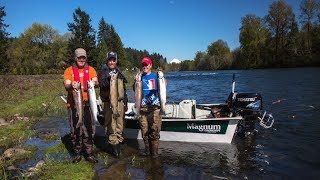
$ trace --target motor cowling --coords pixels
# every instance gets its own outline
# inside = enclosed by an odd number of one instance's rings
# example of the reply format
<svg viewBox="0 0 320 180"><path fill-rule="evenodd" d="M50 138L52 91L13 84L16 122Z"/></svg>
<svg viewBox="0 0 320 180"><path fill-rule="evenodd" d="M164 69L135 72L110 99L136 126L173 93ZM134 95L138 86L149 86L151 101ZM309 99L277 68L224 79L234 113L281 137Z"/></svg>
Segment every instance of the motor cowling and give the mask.
<svg viewBox="0 0 320 180"><path fill-rule="evenodd" d="M254 110L252 111L262 110L262 96L258 93L238 93L236 94L235 95L235 99L234 97L233 104L234 108L236 108L246 110Z"/></svg>

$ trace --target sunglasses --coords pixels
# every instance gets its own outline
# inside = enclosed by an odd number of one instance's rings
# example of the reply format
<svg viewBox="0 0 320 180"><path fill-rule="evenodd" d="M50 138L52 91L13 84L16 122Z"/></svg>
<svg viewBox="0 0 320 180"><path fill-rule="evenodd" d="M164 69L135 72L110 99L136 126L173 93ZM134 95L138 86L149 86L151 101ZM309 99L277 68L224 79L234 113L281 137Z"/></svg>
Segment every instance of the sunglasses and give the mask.
<svg viewBox="0 0 320 180"><path fill-rule="evenodd" d="M150 64L142 63L142 67L148 66Z"/></svg>
<svg viewBox="0 0 320 180"><path fill-rule="evenodd" d="M118 61L114 58L109 58L108 61L112 61L115 62Z"/></svg>

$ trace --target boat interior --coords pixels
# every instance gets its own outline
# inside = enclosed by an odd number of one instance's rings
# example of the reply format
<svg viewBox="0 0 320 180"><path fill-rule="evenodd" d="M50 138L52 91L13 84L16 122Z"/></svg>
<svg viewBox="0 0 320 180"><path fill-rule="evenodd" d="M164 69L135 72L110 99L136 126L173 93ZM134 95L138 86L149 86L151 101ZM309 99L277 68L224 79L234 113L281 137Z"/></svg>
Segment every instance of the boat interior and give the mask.
<svg viewBox="0 0 320 180"><path fill-rule="evenodd" d="M175 103L167 103L166 106L163 117L164 119L168 118L169 119L196 119L213 118L228 117L228 113L226 113L225 109L227 108L227 104L196 104L196 100L182 100L181 102ZM134 105L134 103L129 103L128 106L128 110L125 114L131 114L135 112Z"/></svg>

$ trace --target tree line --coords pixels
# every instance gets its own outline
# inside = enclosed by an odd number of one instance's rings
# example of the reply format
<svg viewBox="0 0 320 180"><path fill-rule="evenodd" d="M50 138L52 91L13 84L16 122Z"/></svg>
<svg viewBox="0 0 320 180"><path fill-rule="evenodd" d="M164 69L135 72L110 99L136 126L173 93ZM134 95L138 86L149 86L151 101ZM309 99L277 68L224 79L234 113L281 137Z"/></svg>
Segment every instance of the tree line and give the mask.
<svg viewBox="0 0 320 180"><path fill-rule="evenodd" d="M241 24L239 37L240 47L231 51L226 42L220 39L214 42L208 46L206 52L197 51L194 60L189 60L183 61L179 64L173 64L168 67L172 70L204 70L227 69L245 69L268 68L300 67L311 66L320 66L320 3L315 0L302 0L300 3L300 13L297 19L292 9L292 7L283 0L276 0L269 6L268 13L265 17L259 17L253 14L248 14L241 18Z"/></svg>
<svg viewBox="0 0 320 180"><path fill-rule="evenodd" d="M58 31L49 25L46 24L34 23L28 28L18 38L9 38L9 33L5 31L9 25L5 24L3 17L7 15L3 7L0 7L0 41L1 45L0 52L0 73L23 74L61 73L67 67L74 63L74 50L79 47L83 48L87 51L88 63L98 69L105 63L106 55L108 51L115 51L118 55L119 66L124 69L130 69L141 66L141 59L145 56L149 56L153 61L154 66L164 69L167 62L163 56L157 53L150 53L146 50L141 51L131 48L125 48L120 38L112 24L108 24L103 17L100 19L97 33L92 27L90 16L78 7L73 14L73 22L68 23L68 32L63 35L59 35Z"/></svg>
<svg viewBox="0 0 320 180"><path fill-rule="evenodd" d="M290 67L320 66L320 3L316 0L302 0L300 3L300 13L297 18L290 5L284 0L276 0L269 6L268 14L262 17L252 14L248 14L241 18L241 24L239 36L240 47L231 51L226 41L220 39L210 44L204 52L200 51L196 52L193 60L185 60L178 64L168 64L166 58L157 53L150 53L146 50L139 50L132 48L125 48L120 38L112 24L106 22L103 16L100 20L97 32L92 28L90 16L78 7L73 14L73 22L68 23L68 32L60 36L58 31L49 25L46 24L34 23L18 37L14 38L9 38L9 33L5 31L9 25L5 24L4 19L6 15L5 8L0 6L0 73L27 74L60 73L74 61L73 56L74 49L78 47L82 47L87 50L89 63L98 69L105 61L105 56L108 51L114 51L118 53L120 67L124 69L130 69L141 66L140 61L144 56L149 56L154 62L154 67L163 69L167 71L233 69L277 68Z"/></svg>

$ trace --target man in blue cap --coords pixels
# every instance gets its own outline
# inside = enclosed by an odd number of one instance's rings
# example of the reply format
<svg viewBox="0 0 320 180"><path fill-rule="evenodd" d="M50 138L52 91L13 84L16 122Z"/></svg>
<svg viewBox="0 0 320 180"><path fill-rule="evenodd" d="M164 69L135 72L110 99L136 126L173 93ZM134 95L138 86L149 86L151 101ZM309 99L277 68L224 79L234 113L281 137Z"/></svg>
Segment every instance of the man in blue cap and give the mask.
<svg viewBox="0 0 320 180"><path fill-rule="evenodd" d="M112 153L115 157L119 158L121 153L120 148L120 144L123 140L124 116L126 110L127 112L127 106L128 100L126 92L125 84L127 81L122 71L118 67L118 58L116 52L111 51L107 53L106 62L102 67L98 74L99 83L100 87L100 94L101 98L104 103L104 110L103 108L104 116L104 126L106 133L107 139L112 151ZM114 114L112 107L110 91L110 82L112 74L118 74L117 78L118 100L116 112L119 114Z"/></svg>

